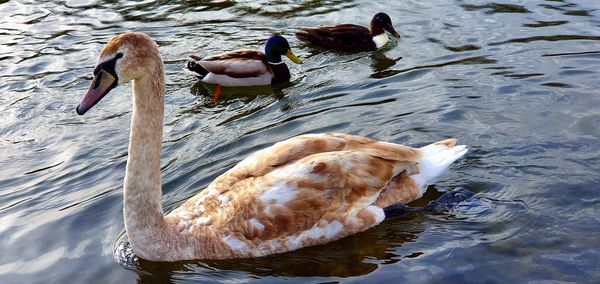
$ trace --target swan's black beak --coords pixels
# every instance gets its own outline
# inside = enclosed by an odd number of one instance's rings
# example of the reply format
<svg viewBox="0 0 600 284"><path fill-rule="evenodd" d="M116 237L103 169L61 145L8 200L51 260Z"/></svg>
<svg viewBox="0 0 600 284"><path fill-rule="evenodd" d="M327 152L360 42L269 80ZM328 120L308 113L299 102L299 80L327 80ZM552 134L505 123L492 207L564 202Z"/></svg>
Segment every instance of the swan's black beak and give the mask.
<svg viewBox="0 0 600 284"><path fill-rule="evenodd" d="M85 113L97 103L116 86L118 82L117 78L110 73L104 70L105 69L100 69L98 73L96 73L90 87L87 92L85 96L80 103L76 109L76 110L79 115L83 115Z"/></svg>

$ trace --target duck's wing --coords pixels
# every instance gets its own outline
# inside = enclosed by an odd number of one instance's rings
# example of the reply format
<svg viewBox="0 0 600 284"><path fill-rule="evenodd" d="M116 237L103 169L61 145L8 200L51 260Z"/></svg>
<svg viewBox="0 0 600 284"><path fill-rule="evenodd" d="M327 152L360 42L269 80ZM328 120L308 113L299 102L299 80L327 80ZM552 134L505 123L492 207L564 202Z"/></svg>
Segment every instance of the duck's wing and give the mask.
<svg viewBox="0 0 600 284"><path fill-rule="evenodd" d="M258 77L270 72L267 66L267 61L264 53L254 50L239 50L202 58L195 56L190 57L205 69L212 73L220 75L225 75L234 78Z"/></svg>
<svg viewBox="0 0 600 284"><path fill-rule="evenodd" d="M235 256L257 256L292 250L302 247L326 243L367 229L381 222L384 218L383 208L375 203L390 180L413 167L421 155L421 151L415 148L372 140L364 137L342 134L317 134L299 136L281 142L253 154L219 177L200 194L188 201L172 213L178 215L192 213L187 216L192 220L203 220L197 229L193 222L189 231L202 230L202 225L210 225L212 229L224 234L224 241L232 250ZM419 192L408 192L414 199ZM203 221L210 220L210 224Z"/></svg>
<svg viewBox="0 0 600 284"><path fill-rule="evenodd" d="M350 24L344 24L331 27L309 28L303 28L300 32L296 32L296 36L299 40L330 49L348 51L354 51L375 50L376 48L371 35L370 30L362 26Z"/></svg>

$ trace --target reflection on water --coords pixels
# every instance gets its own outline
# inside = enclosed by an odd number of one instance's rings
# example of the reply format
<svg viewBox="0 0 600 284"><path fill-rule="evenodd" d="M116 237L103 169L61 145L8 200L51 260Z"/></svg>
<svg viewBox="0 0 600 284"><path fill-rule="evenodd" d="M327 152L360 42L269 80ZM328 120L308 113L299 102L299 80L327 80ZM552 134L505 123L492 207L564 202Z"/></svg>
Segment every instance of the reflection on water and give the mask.
<svg viewBox="0 0 600 284"><path fill-rule="evenodd" d="M221 105L227 105L230 101L240 100L248 102L257 97L263 97L267 96L278 99L283 99L284 97L283 88L289 86L289 83L285 83L274 86L256 86L240 88L238 87L221 87L222 90L220 94L218 104ZM201 81L197 81L190 89L191 94L201 97L201 101L206 101L208 107L209 102L214 104L213 95L217 85L212 85L206 84Z"/></svg>
<svg viewBox="0 0 600 284"><path fill-rule="evenodd" d="M491 3L487 4L480 5L464 4L460 6L468 11L485 10L485 14L508 13L532 13L528 9L522 6L518 5L510 4Z"/></svg>
<svg viewBox="0 0 600 284"><path fill-rule="evenodd" d="M71 0L63 1L0 1L0 220L0 283L79 282L123 283L202 282L511 282L540 281L599 282L600 274L595 265L600 254L598 237L600 150L600 91L600 12L596 1L543 0L510 2L384 1L119 1ZM74 109L89 84L98 51L110 37L127 30L143 31L157 40L165 63L167 89L162 168L165 211L170 211L250 153L278 141L301 133L335 131L364 135L383 140L418 146L454 135L472 150L413 206L423 206L450 188L461 186L478 193L478 201L465 204L446 215L417 214L385 222L371 230L328 245L257 259L152 263L128 255L122 218L122 189L131 106L129 86L118 87L86 117L75 116ZM286 36L305 64L289 65L293 79L285 85L251 88L224 88L218 104L212 101L213 88L182 72L188 54L209 55L240 48L258 48L272 32ZM377 11L387 11L403 38L376 52L355 54L333 53L301 44L292 36L297 27L331 25L346 22L366 25Z"/></svg>

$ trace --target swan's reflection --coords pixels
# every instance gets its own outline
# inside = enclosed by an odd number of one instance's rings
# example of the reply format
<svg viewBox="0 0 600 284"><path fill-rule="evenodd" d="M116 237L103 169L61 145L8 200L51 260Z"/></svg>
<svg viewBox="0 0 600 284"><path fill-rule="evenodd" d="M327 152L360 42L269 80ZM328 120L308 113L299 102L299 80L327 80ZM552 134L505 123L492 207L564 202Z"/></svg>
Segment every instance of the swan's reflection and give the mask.
<svg viewBox="0 0 600 284"><path fill-rule="evenodd" d="M287 253L258 258L221 260L210 260L190 262L164 263L159 263L142 260L138 263L139 274L138 283L147 283L162 280L166 281L183 278L190 281L207 280L216 281L220 278L239 278L241 272L244 278L257 278L277 276L292 277L349 277L365 275L375 271L382 264L388 264L398 262L402 257L393 251L404 243L416 239L420 232L405 232L401 234L393 233L391 228L399 225L397 220L388 220L376 228L367 231L324 246L311 247ZM410 223L410 220L400 220L400 223Z"/></svg>

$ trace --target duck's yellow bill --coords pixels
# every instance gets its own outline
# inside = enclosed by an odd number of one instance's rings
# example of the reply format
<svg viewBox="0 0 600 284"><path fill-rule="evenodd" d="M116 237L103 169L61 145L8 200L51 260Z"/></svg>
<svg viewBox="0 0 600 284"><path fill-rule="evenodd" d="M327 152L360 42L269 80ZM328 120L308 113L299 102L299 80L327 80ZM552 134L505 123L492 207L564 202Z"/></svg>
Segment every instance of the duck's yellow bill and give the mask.
<svg viewBox="0 0 600 284"><path fill-rule="evenodd" d="M297 64L301 64L303 62L290 50L292 49L288 49L288 50L285 55L287 57L292 61Z"/></svg>

